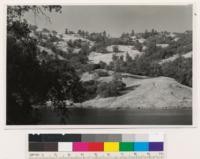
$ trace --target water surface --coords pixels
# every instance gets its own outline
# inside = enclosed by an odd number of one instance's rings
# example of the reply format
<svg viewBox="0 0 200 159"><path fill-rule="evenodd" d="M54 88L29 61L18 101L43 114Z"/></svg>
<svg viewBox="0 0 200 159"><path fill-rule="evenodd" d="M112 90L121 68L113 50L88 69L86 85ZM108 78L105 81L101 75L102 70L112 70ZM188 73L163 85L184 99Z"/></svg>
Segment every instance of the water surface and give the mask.
<svg viewBox="0 0 200 159"><path fill-rule="evenodd" d="M41 121L36 124L58 125L62 124L71 125L97 125L95 124L104 125L192 125L192 110L190 109L175 109L165 110L161 109L151 110L132 110L128 109L124 110L116 110L98 109L86 108L88 109L74 108L74 109L67 110L69 111L65 115L61 117L61 115L53 111L49 110L44 110L41 112L42 116L41 117Z"/></svg>

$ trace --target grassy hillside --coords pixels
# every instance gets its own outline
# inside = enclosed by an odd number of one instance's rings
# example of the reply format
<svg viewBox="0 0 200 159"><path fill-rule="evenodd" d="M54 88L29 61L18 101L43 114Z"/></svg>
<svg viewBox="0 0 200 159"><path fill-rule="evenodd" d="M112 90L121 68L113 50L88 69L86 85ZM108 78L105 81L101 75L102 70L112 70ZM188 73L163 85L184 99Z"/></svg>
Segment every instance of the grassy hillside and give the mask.
<svg viewBox="0 0 200 159"><path fill-rule="evenodd" d="M128 84L127 85L126 89L122 92L122 95L116 97L100 98L96 98L82 103L82 107L104 108L111 109L123 109L127 108L136 109L153 109L158 108L167 109L180 108L178 109L185 108L191 108L192 106L192 92L191 88L188 87L180 84L173 79L165 77L156 77L158 78L154 78L135 80L134 78L130 79L126 79L126 77L123 81Z"/></svg>

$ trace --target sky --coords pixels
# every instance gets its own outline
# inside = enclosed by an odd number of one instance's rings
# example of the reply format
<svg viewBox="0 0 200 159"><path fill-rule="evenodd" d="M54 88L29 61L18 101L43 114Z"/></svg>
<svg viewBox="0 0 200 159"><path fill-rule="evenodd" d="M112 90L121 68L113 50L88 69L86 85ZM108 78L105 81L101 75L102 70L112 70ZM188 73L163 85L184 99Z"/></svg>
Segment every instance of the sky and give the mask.
<svg viewBox="0 0 200 159"><path fill-rule="evenodd" d="M137 6L133 5L123 6L94 6L62 6L62 13L45 13L50 17L51 21L50 23L48 19L41 15L34 17L34 13L29 12L25 15L25 19L30 23L36 25L40 28L46 28L50 30L55 30L60 33L63 33L66 28L73 31L80 29L91 32L101 32L105 30L109 34L114 37L120 36L123 32L130 32L133 28L137 32L143 32L145 29L150 30L154 28L159 31L179 32L183 32L186 30L192 30L192 5L172 6Z"/></svg>

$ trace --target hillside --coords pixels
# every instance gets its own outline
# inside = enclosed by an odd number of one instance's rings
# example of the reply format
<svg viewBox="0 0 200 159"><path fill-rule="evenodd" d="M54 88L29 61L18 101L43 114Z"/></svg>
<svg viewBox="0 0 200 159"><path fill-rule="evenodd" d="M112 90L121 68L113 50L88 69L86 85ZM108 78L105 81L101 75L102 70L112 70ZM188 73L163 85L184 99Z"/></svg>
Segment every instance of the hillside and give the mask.
<svg viewBox="0 0 200 159"><path fill-rule="evenodd" d="M180 56L176 54L168 58L164 59L159 62L160 65L161 63L161 65L167 62L171 62L175 60ZM187 59L188 58L192 58L192 51L187 53L186 53L182 55L179 55L182 57Z"/></svg>
<svg viewBox="0 0 200 159"><path fill-rule="evenodd" d="M89 48L90 47L94 45L94 42L91 41L82 37L78 34L63 34L65 33L61 34L62 36L61 40L57 43L55 43L55 44L58 48L59 49L63 51L68 52L68 50L70 47L68 43L70 41L74 42L75 41L85 42L89 44ZM80 51L80 47L77 47L73 48L73 53L78 53Z"/></svg>
<svg viewBox="0 0 200 159"><path fill-rule="evenodd" d="M122 34L122 36L118 38L110 38L104 33L84 33L84 31L80 32L57 33L44 29L31 34L35 38L39 41L37 48L41 51L37 59L45 61L57 59L61 61L71 61L72 66L75 68L79 77L82 82L87 82L94 80L100 83L112 81L112 74L114 70L124 74L149 76L149 78L145 79L130 77L123 77L123 81L126 85L127 89L123 95L117 97L99 98L99 96L92 100L83 103L83 106L111 107L115 108L119 107L148 108L154 107L158 108L173 107L178 107L182 104L182 107L191 107L191 88L181 85L180 83L190 86L192 86L191 78L190 61L189 61L192 57L191 32L178 33L160 32L156 32L152 31L143 33L138 33L133 36L130 34ZM111 73L106 77L100 77L93 73L99 68ZM183 65L178 72L174 69L178 65ZM178 57L183 57L183 61L177 61ZM181 94L183 94L176 98L175 94ZM190 91L189 96L185 95L189 90ZM134 90L128 89L134 87ZM118 50L114 50L116 46ZM103 61L103 65L99 64ZM160 76L167 76L165 77L158 77Z"/></svg>
<svg viewBox="0 0 200 159"><path fill-rule="evenodd" d="M155 77L157 78L152 78L136 80L132 79L133 80L127 79L123 79L124 82L128 84L128 91L124 94L120 96L115 97L101 98L96 98L82 103L82 107L106 108L111 109L119 109L130 108L134 109L153 108L163 108L161 109L179 108L192 107L192 89L177 82L174 79L166 77Z"/></svg>
<svg viewBox="0 0 200 159"><path fill-rule="evenodd" d="M49 30L45 28L43 30L39 30L39 29L31 32L30 36L38 41L38 43L37 45L40 52L38 56L39 58L39 60L48 60L55 59L64 60L68 59L66 57L67 54L79 54L79 52L81 52L83 47L87 45L89 49L90 48L94 45L94 42L82 37L78 34L73 32L71 33L58 33L54 31Z"/></svg>
<svg viewBox="0 0 200 159"><path fill-rule="evenodd" d="M102 52L98 52L98 49L94 49L95 47L99 48L99 41L95 40L103 35L96 33L94 38L90 38L94 36L93 34L87 36L87 37L75 32L61 33L56 33L58 32L48 30L44 28L43 30L32 31L30 35L34 38L38 40L38 47L42 53L44 51L47 53L40 56L44 59L47 54L48 58L53 58L58 57L57 58L62 60L66 59L65 54L74 53L78 55L84 45L88 45L89 50L88 51L88 58L90 63L97 64L101 61L109 65L113 60L113 55L119 57L123 56L125 60L127 54L134 60L137 55L142 56L152 45L155 41L157 48L160 48L159 52L164 51L168 53L159 57L159 54L157 55L153 55L156 60L156 56L160 59L159 64L163 65L161 64L177 59L178 57L177 51L185 58L192 58L192 52L190 48L186 53L185 48L187 51L190 46L191 42L189 38L185 36L191 33L186 32L182 34L172 33L167 32L167 33L154 33L148 32L147 36L143 33L139 33L133 36L127 34L125 38L123 37L117 38L117 42L115 41L110 41L111 46L106 44L100 48L105 50ZM115 52L113 49L114 45L118 47L118 52ZM180 48L175 49L176 42ZM156 49L154 52L156 54ZM172 52L167 52L167 50Z"/></svg>
<svg viewBox="0 0 200 159"><path fill-rule="evenodd" d="M126 53L127 55L128 53L133 60L137 55L142 55L142 52L141 52L137 50L133 48L135 47L128 45L129 46L125 45L116 45L114 46L118 46L119 50L120 51L116 53L114 52L113 51L113 45L111 45L106 48L108 52L108 53L91 52L88 58L89 58L89 60L93 63L97 64L101 61L106 62L104 63L109 64L112 60L113 55L115 55L119 57L121 56L126 57Z"/></svg>

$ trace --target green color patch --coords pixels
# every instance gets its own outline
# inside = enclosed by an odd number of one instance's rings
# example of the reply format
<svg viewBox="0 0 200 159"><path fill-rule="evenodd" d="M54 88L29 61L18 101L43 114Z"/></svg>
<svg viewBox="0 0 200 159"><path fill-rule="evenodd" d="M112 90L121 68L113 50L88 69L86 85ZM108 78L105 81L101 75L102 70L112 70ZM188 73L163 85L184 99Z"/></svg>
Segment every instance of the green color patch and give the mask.
<svg viewBox="0 0 200 159"><path fill-rule="evenodd" d="M120 142L120 151L134 151L134 143L132 142Z"/></svg>

